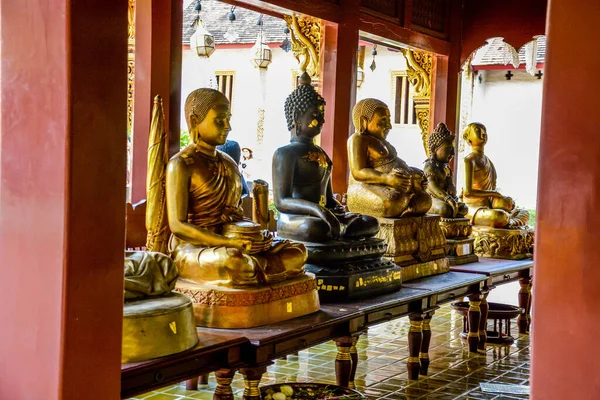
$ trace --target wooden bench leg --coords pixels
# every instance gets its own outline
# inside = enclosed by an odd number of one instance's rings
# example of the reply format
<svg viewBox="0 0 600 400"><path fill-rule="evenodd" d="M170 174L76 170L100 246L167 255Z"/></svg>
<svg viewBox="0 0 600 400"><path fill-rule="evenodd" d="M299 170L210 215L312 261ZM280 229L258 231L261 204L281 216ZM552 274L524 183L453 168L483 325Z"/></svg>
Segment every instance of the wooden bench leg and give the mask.
<svg viewBox="0 0 600 400"><path fill-rule="evenodd" d="M428 355L431 337L431 332L430 323L433 315L436 311L431 311L424 316L422 327L422 341L419 355L420 363L420 374L426 376L428 373L428 367L430 363L429 354Z"/></svg>
<svg viewBox="0 0 600 400"><path fill-rule="evenodd" d="M186 390L198 390L198 386L199 378L197 377L187 380L186 381Z"/></svg>
<svg viewBox="0 0 600 400"><path fill-rule="evenodd" d="M528 277L524 277L519 280L520 288L518 296L519 305L525 312L519 315L518 320L519 334L528 334L529 330L531 302L531 282L532 280Z"/></svg>
<svg viewBox="0 0 600 400"><path fill-rule="evenodd" d="M229 369L221 369L217 371L216 370L215 374L217 382L217 386L213 396L213 400L234 400L233 391L232 393L231 383L235 374L235 370Z"/></svg>
<svg viewBox="0 0 600 400"><path fill-rule="evenodd" d="M352 369L352 358L350 353L353 341L352 336L346 336L335 339L338 352L335 360L336 382L339 386L348 387L350 383L350 377Z"/></svg>
<svg viewBox="0 0 600 400"><path fill-rule="evenodd" d="M484 292L481 299L480 310L479 335L478 351L485 354L486 350L487 332L487 321L489 308L487 298L489 292Z"/></svg>
<svg viewBox="0 0 600 400"><path fill-rule="evenodd" d="M266 366L261 367L251 368L241 368L240 371L244 377L245 388L243 394L243 400L261 400L261 396L259 388L258 388L263 374L266 372Z"/></svg>
<svg viewBox="0 0 600 400"><path fill-rule="evenodd" d="M408 362L407 360L408 378L411 380L418 380L420 369L420 362L419 355L421 351L422 341L423 337L422 330L424 315L420 313L409 313L410 327L408 335L409 353Z"/></svg>
<svg viewBox="0 0 600 400"><path fill-rule="evenodd" d="M469 306L468 315L469 327L468 340L469 352L473 353L477 353L478 348L479 344L479 329L481 316L480 303L481 305L480 294L474 294L469 297Z"/></svg>
<svg viewBox="0 0 600 400"><path fill-rule="evenodd" d="M349 378L349 382L348 387L352 389L356 389L355 382L355 377L358 364L358 355L356 345L360 337L361 333L352 336L352 343L350 349L350 355L352 364L350 373Z"/></svg>
<svg viewBox="0 0 600 400"><path fill-rule="evenodd" d="M209 374L202 374L204 375L200 375L198 379L198 383L202 385L207 385L209 380Z"/></svg>

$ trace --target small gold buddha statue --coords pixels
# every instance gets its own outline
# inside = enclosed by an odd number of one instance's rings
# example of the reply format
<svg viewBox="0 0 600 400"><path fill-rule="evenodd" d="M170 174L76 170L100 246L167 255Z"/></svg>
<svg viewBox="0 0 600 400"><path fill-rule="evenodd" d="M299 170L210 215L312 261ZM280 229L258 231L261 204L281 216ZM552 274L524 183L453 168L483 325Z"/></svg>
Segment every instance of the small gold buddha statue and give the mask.
<svg viewBox="0 0 600 400"><path fill-rule="evenodd" d="M352 117L356 132L348 139L348 151L350 170L350 179L347 197L348 206L351 211L359 212L378 217L391 218L406 216L414 216L425 215L431 206L431 198L425 191L428 182L420 169L408 166L397 154L396 149L386 139L389 132L392 128L389 108L380 100L369 98L359 101L354 107Z"/></svg>
<svg viewBox="0 0 600 400"><path fill-rule="evenodd" d="M428 137L429 158L425 161L424 171L428 181L427 192L432 196L432 205L428 213L440 215L441 219L440 223L442 231L446 237L447 247L447 255L450 265L457 265L478 261L477 256L473 254L473 245L474 239L470 238L471 228L470 220L464 216L469 212L467 206L459 200L456 194L456 188L453 181L453 174L449 164L454 155L454 142L455 136L444 123L439 123L432 133Z"/></svg>
<svg viewBox="0 0 600 400"><path fill-rule="evenodd" d="M301 241L308 247L309 253L307 266L316 273L321 286L321 298L327 300L328 294L337 299L357 297L365 294L398 289L401 281L398 271L393 264L381 259L386 247L382 240L373 238L380 231L377 219L370 216L348 212L333 196L331 180L332 161L322 148L314 144L314 138L320 134L324 123L325 101L315 90L307 73L303 73L299 85L285 101L285 115L291 136L291 143L276 150L273 160L274 203L280 214L277 226L278 236ZM373 284L357 288L353 282L362 276L358 273L353 275L352 264L357 271L361 268L373 275ZM374 270L379 271L377 277L384 276L389 280L383 285L376 283Z"/></svg>
<svg viewBox="0 0 600 400"><path fill-rule="evenodd" d="M202 325L217 327L249 327L275 322L316 311L319 307L314 278L303 274L307 249L301 244L275 238L258 224L244 219L241 207L242 182L238 166L229 156L217 150L216 146L224 144L231 128L229 100L220 92L212 89L197 89L188 96L185 105L185 113L192 143L171 158L166 170L166 200L168 223L172 233L169 244L169 250L180 272L179 290L194 297L197 322ZM267 295L263 291L283 290L287 295L271 304L272 310L260 303ZM286 308L286 302L296 302L302 306ZM258 303L245 306L249 297ZM221 295L220 299L208 294L214 292Z"/></svg>
<svg viewBox="0 0 600 400"><path fill-rule="evenodd" d="M448 267L444 249L445 238L439 227L440 217L426 215L432 205L431 196L426 192L427 180L422 170L407 165L398 155L393 145L387 141L387 136L392 127L389 108L384 102L371 98L360 100L354 107L352 116L355 132L348 140L348 154L350 170L350 176L347 194L347 204L350 212L358 212L377 217L380 223L380 230L378 237L385 239L388 245L387 255L398 265L403 266L403 276L405 281L419 277L447 271Z"/></svg>
<svg viewBox="0 0 600 400"><path fill-rule="evenodd" d="M533 231L526 226L529 220L529 211L516 208L513 199L500 193L496 187L497 174L493 163L483 152L488 139L486 127L480 123L470 123L463 134L463 138L472 149L471 153L464 158L465 171L465 182L462 193L462 199L469 209L467 216L472 222L476 239L476 251L483 256L496 256L504 258L522 258L530 255L533 238ZM484 245L487 250L481 250L480 242ZM485 233L486 237L482 242L482 233ZM523 238L518 240L514 239L515 235ZM508 235L514 238L507 240Z"/></svg>

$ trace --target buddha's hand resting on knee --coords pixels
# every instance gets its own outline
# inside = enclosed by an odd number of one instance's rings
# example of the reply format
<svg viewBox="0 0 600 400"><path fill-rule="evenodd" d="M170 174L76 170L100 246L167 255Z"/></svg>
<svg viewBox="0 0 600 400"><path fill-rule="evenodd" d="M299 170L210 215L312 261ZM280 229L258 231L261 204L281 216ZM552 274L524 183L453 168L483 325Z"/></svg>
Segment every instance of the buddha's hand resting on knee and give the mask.
<svg viewBox="0 0 600 400"><path fill-rule="evenodd" d="M340 238L341 230L341 225L339 221L333 213L329 210L325 208L322 208L321 213L321 217L328 225L330 229L330 233L331 239L336 240Z"/></svg>
<svg viewBox="0 0 600 400"><path fill-rule="evenodd" d="M386 184L391 187L403 193L409 192L412 182L411 176L405 172L397 170L394 170L386 175Z"/></svg>

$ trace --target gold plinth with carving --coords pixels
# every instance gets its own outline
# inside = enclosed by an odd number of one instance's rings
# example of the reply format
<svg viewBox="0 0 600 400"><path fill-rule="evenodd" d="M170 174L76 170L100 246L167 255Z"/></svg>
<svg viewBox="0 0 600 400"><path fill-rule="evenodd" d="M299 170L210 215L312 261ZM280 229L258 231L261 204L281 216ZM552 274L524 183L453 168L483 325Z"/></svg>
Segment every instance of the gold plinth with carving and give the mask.
<svg viewBox="0 0 600 400"><path fill-rule="evenodd" d="M194 319L192 303L188 297L173 291L171 295L154 297L136 301L129 301L124 304L122 339L122 352L121 363L139 362L181 352L193 347L198 343L198 338Z"/></svg>
<svg viewBox="0 0 600 400"><path fill-rule="evenodd" d="M402 267L402 278L404 282L426 276L448 272L449 268L445 250L446 240L440 226L440 217L436 215L426 215L419 217L387 218L378 218L380 225L380 230L377 237L385 240L388 245L385 255L397 265Z"/></svg>
<svg viewBox="0 0 600 400"><path fill-rule="evenodd" d="M481 257L518 260L532 257L534 240L534 230L528 226L517 228L508 229L494 228L474 225L472 235L474 239L474 249L476 254Z"/></svg>
<svg viewBox="0 0 600 400"><path fill-rule="evenodd" d="M478 261L478 257L474 252L474 238L469 237L472 232L472 226L468 218L441 218L440 223L440 227L446 238L446 255L450 265L461 265Z"/></svg>
<svg viewBox="0 0 600 400"><path fill-rule="evenodd" d="M180 279L175 290L192 298L197 326L216 328L248 328L275 323L309 314L319 310L320 305L316 281L313 274L306 274L297 279L286 281L268 286L244 289L231 288L208 285L201 285L193 282Z"/></svg>

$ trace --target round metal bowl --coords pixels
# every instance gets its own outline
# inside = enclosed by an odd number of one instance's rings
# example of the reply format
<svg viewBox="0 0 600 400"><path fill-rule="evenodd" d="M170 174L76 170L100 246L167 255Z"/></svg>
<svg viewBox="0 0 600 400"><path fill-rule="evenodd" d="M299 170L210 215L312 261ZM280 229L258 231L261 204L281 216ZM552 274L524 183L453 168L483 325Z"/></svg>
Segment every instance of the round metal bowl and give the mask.
<svg viewBox="0 0 600 400"><path fill-rule="evenodd" d="M270 392L280 392L279 388L282 386L290 386L294 391L294 395L287 399L294 400L325 400L329 399L342 400L361 400L367 398L362 394L355 390L335 385L328 384L291 382L292 383L287 383L275 384L261 387L261 399L267 399Z"/></svg>

